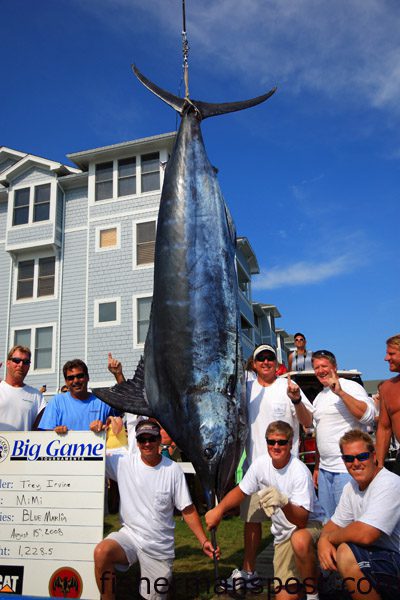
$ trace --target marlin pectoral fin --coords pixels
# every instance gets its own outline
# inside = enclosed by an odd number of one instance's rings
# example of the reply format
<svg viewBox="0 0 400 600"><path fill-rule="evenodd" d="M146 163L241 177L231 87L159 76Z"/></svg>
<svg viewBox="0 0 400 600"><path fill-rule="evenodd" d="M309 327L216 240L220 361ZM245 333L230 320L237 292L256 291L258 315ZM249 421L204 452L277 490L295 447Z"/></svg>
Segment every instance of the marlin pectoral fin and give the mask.
<svg viewBox="0 0 400 600"><path fill-rule="evenodd" d="M226 103L210 103L178 97L163 89L152 82L141 73L134 64L132 67L134 73L141 83L162 100L168 104L181 114L190 106L194 107L199 113L202 119L245 109L255 106L265 101L274 94L277 88L275 87L265 94L248 100Z"/></svg>
<svg viewBox="0 0 400 600"><path fill-rule="evenodd" d="M142 357L135 372L134 377L114 386L110 388L97 388L92 391L96 396L111 406L121 411L151 417L153 414L146 397L144 387L144 362Z"/></svg>
<svg viewBox="0 0 400 600"><path fill-rule="evenodd" d="M225 389L226 393L229 397L233 397L234 396L236 387L237 379L236 375L232 374L228 377L228 381Z"/></svg>

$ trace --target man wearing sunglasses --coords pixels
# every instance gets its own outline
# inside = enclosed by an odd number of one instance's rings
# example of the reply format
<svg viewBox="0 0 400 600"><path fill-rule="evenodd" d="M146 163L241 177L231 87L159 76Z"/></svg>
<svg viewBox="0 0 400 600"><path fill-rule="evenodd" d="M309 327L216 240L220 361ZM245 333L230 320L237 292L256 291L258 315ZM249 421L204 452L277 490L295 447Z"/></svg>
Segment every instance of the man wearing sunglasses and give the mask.
<svg viewBox="0 0 400 600"><path fill-rule="evenodd" d="M332 516L339 501L343 488L350 479L349 475L339 453L339 441L342 435L350 429L358 428L366 430L367 425L373 424L375 411L373 400L368 395L365 389L358 383L347 379L338 377L336 359L333 353L327 350L318 350L313 353L313 367L316 376L323 388L313 402L314 412L313 416L316 432L317 452L315 469L313 475L314 483L318 490L319 500L328 518Z"/></svg>
<svg viewBox="0 0 400 600"><path fill-rule="evenodd" d="M247 404L249 427L249 432L246 442L246 460L243 466L244 473L256 458L265 455L265 430L270 423L279 420L286 421L294 430L293 444L291 446L292 455L298 456L299 436L299 424L309 428L312 424L312 417L313 407L300 389L290 378L280 378L276 377L277 357L274 349L271 345L262 344L253 351L253 368L257 375L257 380L247 382ZM261 541L262 527L262 521L266 520L266 516L263 512L258 510L258 496L246 498L241 507L241 519L245 521L244 532L244 554L242 570L235 569L231 575L231 579L246 577L252 580L256 577L255 566L258 547Z"/></svg>
<svg viewBox="0 0 400 600"><path fill-rule="evenodd" d="M105 428L108 417L113 416L119 416L118 412L103 402L88 390L89 376L87 365L81 359L74 359L64 364L63 372L68 392L56 394L48 403L41 419L39 428L43 430L53 430L57 433L64 434L69 430L89 430L99 432Z"/></svg>
<svg viewBox="0 0 400 600"><path fill-rule="evenodd" d="M115 454L107 456L106 473L108 477L118 482L121 497L120 514L123 527L117 532L113 532L96 546L94 557L96 579L102 600L112 600L115 596L115 569L126 571L133 563L140 562L140 597L150 600L164 599L172 596L167 594L172 575L172 567L174 556L174 507L181 511L183 519L199 541L199 546L208 557L213 557L213 546L206 536L197 511L192 502L183 472L177 463L160 454L161 433L160 426L152 420L140 421L136 426L135 433L139 451L135 453Z"/></svg>
<svg viewBox="0 0 400 600"><path fill-rule="evenodd" d="M218 526L224 514L228 511L242 503L254 493L258 500L257 512L272 519L271 532L274 536L274 570L275 596L276 600L297 600L302 597L303 582L306 586L307 600L318 598L317 589L317 575L316 542L322 527L323 513L315 493L310 472L307 466L291 454L294 432L288 423L279 420L269 424L265 432L264 453L252 463L241 482L223 498L217 507L206 513L206 522L209 529ZM257 594L261 594L262 586L260 580L254 576L250 578L244 576L226 579L226 590L235 592L240 589Z"/></svg>
<svg viewBox="0 0 400 600"><path fill-rule="evenodd" d="M400 577L400 480L398 476L377 465L375 451L372 439L368 434L359 430L350 430L341 437L340 442L341 457L351 479L344 489L338 505L330 521L324 526L318 546L319 561L323 569L340 572L353 600L391 600L399 597Z"/></svg>
<svg viewBox="0 0 400 600"><path fill-rule="evenodd" d="M24 381L28 373L31 362L31 352L29 348L21 345L16 345L9 350L7 357L5 379L0 382L0 431L28 431L32 429L39 413L45 405L42 395L37 389L25 384Z"/></svg>
<svg viewBox="0 0 400 600"><path fill-rule="evenodd" d="M288 364L289 372L291 371L302 372L300 371L312 370L312 351L307 351L306 346L306 339L303 333L297 332L294 337L295 350L289 355L288 360Z"/></svg>

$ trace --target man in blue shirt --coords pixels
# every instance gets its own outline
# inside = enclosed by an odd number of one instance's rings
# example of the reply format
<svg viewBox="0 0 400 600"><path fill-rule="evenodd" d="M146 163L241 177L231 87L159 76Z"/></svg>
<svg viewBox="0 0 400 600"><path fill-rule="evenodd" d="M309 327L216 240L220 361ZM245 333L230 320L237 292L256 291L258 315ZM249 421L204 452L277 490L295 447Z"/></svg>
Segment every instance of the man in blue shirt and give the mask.
<svg viewBox="0 0 400 600"><path fill-rule="evenodd" d="M98 432L105 428L108 417L118 415L117 411L103 402L88 390L89 375L87 366L81 359L73 359L63 365L63 372L68 392L56 394L48 404L40 422L39 428L43 430L53 430L57 433L63 434L70 430L90 430L94 432Z"/></svg>

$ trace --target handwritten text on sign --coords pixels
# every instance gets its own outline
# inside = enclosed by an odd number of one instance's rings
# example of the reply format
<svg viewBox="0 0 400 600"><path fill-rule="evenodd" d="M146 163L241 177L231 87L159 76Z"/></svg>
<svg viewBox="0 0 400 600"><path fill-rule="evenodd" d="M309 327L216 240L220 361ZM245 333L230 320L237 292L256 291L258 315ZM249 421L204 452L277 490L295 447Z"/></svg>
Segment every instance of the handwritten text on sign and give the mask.
<svg viewBox="0 0 400 600"><path fill-rule="evenodd" d="M75 431L62 436L49 432L0 432L0 590L40 596L79 597L87 599L95 599L99 597L93 574L93 549L103 536L104 470L105 441L103 435L97 435L91 432Z"/></svg>

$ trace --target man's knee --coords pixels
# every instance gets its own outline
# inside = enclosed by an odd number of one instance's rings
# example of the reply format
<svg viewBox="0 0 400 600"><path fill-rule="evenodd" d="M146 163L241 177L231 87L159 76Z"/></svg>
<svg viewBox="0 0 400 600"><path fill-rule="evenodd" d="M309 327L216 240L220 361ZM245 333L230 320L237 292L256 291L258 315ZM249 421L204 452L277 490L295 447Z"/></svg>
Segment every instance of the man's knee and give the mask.
<svg viewBox="0 0 400 600"><path fill-rule="evenodd" d="M354 569L357 564L356 558L350 548L347 543L341 543L337 548L336 557L336 561L339 572L342 576Z"/></svg>
<svg viewBox="0 0 400 600"><path fill-rule="evenodd" d="M114 541L105 539L98 544L95 548L94 553L94 561L96 565L107 564L118 562L118 555L123 551L121 547Z"/></svg>
<svg viewBox="0 0 400 600"><path fill-rule="evenodd" d="M290 539L294 554L300 558L308 556L313 549L313 542L311 534L305 529L301 529L294 531Z"/></svg>

